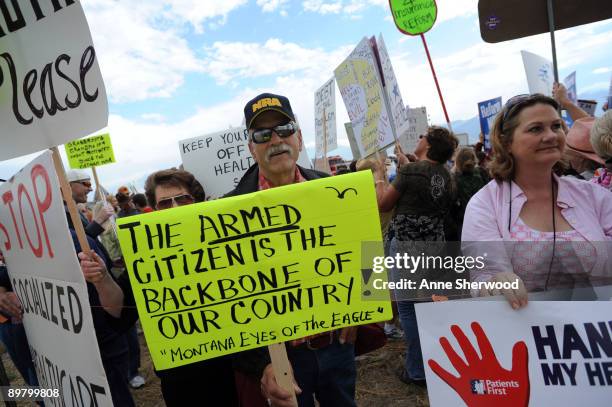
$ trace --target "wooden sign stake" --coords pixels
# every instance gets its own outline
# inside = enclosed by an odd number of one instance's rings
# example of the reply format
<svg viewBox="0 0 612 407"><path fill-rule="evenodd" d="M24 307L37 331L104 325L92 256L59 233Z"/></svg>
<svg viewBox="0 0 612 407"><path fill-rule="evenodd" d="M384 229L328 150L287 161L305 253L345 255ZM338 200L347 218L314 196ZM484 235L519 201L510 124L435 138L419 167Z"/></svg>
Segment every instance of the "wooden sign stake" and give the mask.
<svg viewBox="0 0 612 407"><path fill-rule="evenodd" d="M292 394L292 399L296 407L298 406L294 386L294 379L293 374L284 343L279 343L277 344L268 345L268 348L272 364L275 377L277 382L280 387Z"/></svg>
<svg viewBox="0 0 612 407"><path fill-rule="evenodd" d="M57 147L51 148L54 165L60 184L63 198L67 206L72 223L82 250L84 252L91 257L90 248L76 204L73 199L70 185L67 180L63 163Z"/></svg>
<svg viewBox="0 0 612 407"><path fill-rule="evenodd" d="M96 188L96 200L101 201L104 203L104 198L101 189L100 184L95 166L92 166L92 171Z"/></svg>

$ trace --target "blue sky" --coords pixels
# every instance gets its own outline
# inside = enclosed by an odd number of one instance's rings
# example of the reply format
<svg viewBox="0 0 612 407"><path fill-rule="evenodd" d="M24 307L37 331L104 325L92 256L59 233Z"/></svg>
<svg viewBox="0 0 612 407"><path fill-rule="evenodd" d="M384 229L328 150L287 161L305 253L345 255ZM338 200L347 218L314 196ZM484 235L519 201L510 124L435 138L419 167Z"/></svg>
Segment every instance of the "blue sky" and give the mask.
<svg viewBox="0 0 612 407"><path fill-rule="evenodd" d="M241 124L244 103L260 92L271 91L288 95L300 121L310 157L314 155L314 91L333 75L333 71L363 37L382 33L388 48L404 101L412 107L427 106L432 123L443 123L443 116L420 38L402 35L392 23L387 0L170 0L88 0L83 2L108 93L110 110L109 127L118 163L98 168L102 184L112 191L122 183L134 182L141 188L144 177L155 170L180 164L178 140L205 134ZM520 52L524 49L551 59L549 35L541 35L498 44L487 44L480 39L476 0L438 0L438 22L426 36L452 121L465 120L477 115L476 104L480 101L500 96L505 100L514 94L528 92ZM578 96L605 97L612 72L612 20L559 31L556 35L561 79L576 69ZM350 152L342 123L349 121L340 96L337 91L338 153L350 159ZM33 157L29 156L0 163L0 178L9 177Z"/></svg>

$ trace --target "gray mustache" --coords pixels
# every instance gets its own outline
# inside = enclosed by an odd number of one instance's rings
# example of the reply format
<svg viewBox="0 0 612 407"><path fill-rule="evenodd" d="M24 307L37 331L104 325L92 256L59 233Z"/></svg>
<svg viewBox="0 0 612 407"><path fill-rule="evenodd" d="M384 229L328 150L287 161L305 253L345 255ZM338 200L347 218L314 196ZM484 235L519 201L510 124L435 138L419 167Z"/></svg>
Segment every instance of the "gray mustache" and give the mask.
<svg viewBox="0 0 612 407"><path fill-rule="evenodd" d="M271 157L273 155L286 152L291 153L292 151L290 147L288 145L284 144L279 144L281 145L275 145L270 147L266 152L266 160L269 160Z"/></svg>

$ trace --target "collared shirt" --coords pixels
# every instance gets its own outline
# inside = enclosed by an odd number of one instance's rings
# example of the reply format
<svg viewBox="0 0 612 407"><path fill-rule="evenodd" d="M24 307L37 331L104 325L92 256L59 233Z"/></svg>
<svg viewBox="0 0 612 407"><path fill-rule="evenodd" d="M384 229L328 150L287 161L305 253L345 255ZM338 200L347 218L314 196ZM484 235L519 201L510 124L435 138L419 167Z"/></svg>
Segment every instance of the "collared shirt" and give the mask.
<svg viewBox="0 0 612 407"><path fill-rule="evenodd" d="M260 190L264 190L272 188L271 184L270 183L263 175L261 171L259 171L258 180L258 189ZM299 170L297 166L295 168L294 180L293 183L298 183L306 181L306 180L302 175Z"/></svg>
<svg viewBox="0 0 612 407"><path fill-rule="evenodd" d="M511 229L517 223L521 210L527 199L526 195L516 183L512 182L512 187L506 182L491 181L474 196L467 205L462 234L462 248L465 255L482 256L484 246L488 252L487 268L471 276L475 281L487 281L495 272L512 271L512 266L507 254L512 252L508 242L512 242ZM610 247L612 239L612 193L597 185L570 177L555 177L558 186L557 203L564 218L570 225L585 241L593 242L597 253L597 261L591 272L592 277L610 277L610 262L606 247ZM507 242L503 244L477 244L473 242Z"/></svg>

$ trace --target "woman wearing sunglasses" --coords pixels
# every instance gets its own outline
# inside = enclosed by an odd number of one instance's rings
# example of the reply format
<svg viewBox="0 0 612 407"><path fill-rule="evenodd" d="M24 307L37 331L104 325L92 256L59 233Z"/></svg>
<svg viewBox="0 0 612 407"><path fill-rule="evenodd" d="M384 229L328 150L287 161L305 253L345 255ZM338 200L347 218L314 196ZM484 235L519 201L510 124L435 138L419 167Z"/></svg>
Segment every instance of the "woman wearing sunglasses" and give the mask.
<svg viewBox="0 0 612 407"><path fill-rule="evenodd" d="M379 210L383 212L390 211L395 207L395 212L385 236L385 245L389 256L418 255L431 249L437 249L442 246L431 242L445 242L445 218L452 206L454 190L450 172L445 163L451 158L458 144L456 137L445 128L432 126L425 135L421 136L414 151L417 161L412 163L407 163L408 159L402 156L401 151L396 151L401 165L396 177L390 185L386 183L384 166L379 166L375 174ZM430 295L416 290L396 290L395 292L401 324L404 331L407 348L405 366L399 373L400 380L408 384L425 385L425 375L420 345L414 304L415 300L429 300ZM406 275L393 269L392 274L397 282Z"/></svg>
<svg viewBox="0 0 612 407"><path fill-rule="evenodd" d="M483 296L503 294L513 308L517 309L527 305L527 291L543 291L553 288L571 288L601 284L611 277L611 273L606 246L612 238L612 195L599 186L570 177L559 177L562 167L561 159L566 145L566 127L558 112L559 106L554 99L538 94L517 96L509 100L495 120L491 135L493 158L490 168L494 181L489 183L470 200L466 209L462 235L464 255L482 256L486 251L487 257L486 267L472 272L471 279L477 282L489 281L507 284L501 289L480 288L475 294Z"/></svg>
<svg viewBox="0 0 612 407"><path fill-rule="evenodd" d="M170 407L194 405L194 400L206 400L199 403L203 405L215 405L234 406L238 405L234 380L234 375L230 355L211 359L155 372L160 379L161 389L166 406ZM165 210L204 201L205 197L204 189L191 173L182 170L172 169L157 171L150 175L145 182L145 193L149 205L156 210Z"/></svg>

